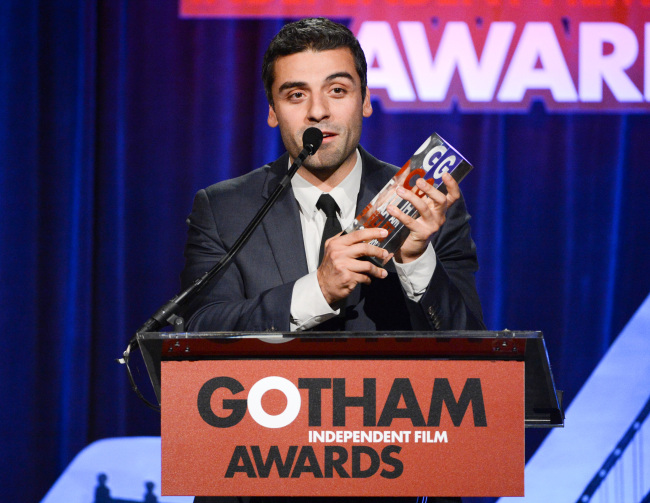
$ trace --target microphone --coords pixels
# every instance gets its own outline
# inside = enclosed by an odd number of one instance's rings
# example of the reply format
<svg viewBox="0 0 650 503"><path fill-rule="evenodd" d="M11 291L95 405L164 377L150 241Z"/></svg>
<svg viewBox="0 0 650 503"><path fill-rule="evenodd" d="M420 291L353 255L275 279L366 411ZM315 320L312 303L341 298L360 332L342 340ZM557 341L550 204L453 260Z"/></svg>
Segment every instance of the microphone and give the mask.
<svg viewBox="0 0 650 503"><path fill-rule="evenodd" d="M285 176L278 186L284 188L289 185L291 179L303 163L308 156L315 154L321 145L323 140L323 136L322 131L315 127L310 127L304 131L302 139L303 143L303 149L294 161Z"/></svg>
<svg viewBox="0 0 650 503"><path fill-rule="evenodd" d="M309 149L309 155L313 155L318 150L322 143L323 139L323 134L317 127L311 127L306 129L303 135L302 140L304 149Z"/></svg>
<svg viewBox="0 0 650 503"><path fill-rule="evenodd" d="M184 320L176 314L191 300L225 267L230 263L248 241L254 231L279 197L306 158L316 152L322 144L323 138L322 131L315 127L309 127L303 134L303 148L299 155L292 164L285 176L250 222L225 256L201 277L196 279L189 287L166 303L143 324L131 339L122 357L117 359L118 363L125 364L132 389L143 402L152 409L160 411L160 407L148 401L139 390L133 378L129 365L130 353L139 346L138 335L159 330L168 324L172 324L177 331L184 331Z"/></svg>
<svg viewBox="0 0 650 503"><path fill-rule="evenodd" d="M143 324L131 339L122 357L117 359L118 363L125 364L132 389L143 402L152 409L160 411L160 407L148 401L139 390L133 378L129 365L130 353L139 346L138 335L144 333L156 331L171 323L177 331L184 331L184 320L176 314L191 300L225 267L230 263L248 241L254 231L279 197L306 158L316 152L322 144L323 138L322 131L315 127L310 127L303 132L303 148L299 155L292 164L285 176L250 222L225 256L200 278L195 279L193 283L182 292L166 303Z"/></svg>

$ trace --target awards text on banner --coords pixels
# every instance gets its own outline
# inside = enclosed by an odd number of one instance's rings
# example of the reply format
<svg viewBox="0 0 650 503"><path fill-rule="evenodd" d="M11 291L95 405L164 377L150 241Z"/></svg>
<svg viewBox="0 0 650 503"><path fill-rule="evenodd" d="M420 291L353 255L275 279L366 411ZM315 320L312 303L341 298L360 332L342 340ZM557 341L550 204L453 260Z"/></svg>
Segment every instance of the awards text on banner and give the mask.
<svg viewBox="0 0 650 503"><path fill-rule="evenodd" d="M324 16L351 19L351 27L364 49L369 65L368 80L371 91L389 111L416 110L425 111L448 110L456 103L464 110L478 111L527 110L532 100L543 100L548 109L559 111L606 111L647 112L650 108L650 21L650 0L387 0L335 0L315 7L312 2L297 2L289 0L181 0L181 15L185 17L205 17L250 18Z"/></svg>

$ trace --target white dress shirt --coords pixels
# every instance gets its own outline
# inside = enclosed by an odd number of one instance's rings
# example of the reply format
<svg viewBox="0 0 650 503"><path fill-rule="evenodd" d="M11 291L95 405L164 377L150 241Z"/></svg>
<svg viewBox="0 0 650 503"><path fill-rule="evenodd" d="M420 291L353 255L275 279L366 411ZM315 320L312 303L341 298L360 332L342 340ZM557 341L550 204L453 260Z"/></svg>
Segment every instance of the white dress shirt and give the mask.
<svg viewBox="0 0 650 503"><path fill-rule="evenodd" d="M326 301L320 288L316 275L321 239L326 217L323 211L317 209L316 203L323 192L297 174L291 181L292 189L299 206L304 245L309 274L296 281L293 289L291 303L291 331L309 329L339 314L339 310L333 310ZM417 302L427 288L436 266L436 255L430 243L424 254L415 261L405 264L394 262L402 287L409 299ZM339 218L342 229L346 229L353 221L355 217L357 198L360 188L362 169L361 157L358 151L355 165L346 178L329 192L341 210ZM373 279L374 282L382 279Z"/></svg>

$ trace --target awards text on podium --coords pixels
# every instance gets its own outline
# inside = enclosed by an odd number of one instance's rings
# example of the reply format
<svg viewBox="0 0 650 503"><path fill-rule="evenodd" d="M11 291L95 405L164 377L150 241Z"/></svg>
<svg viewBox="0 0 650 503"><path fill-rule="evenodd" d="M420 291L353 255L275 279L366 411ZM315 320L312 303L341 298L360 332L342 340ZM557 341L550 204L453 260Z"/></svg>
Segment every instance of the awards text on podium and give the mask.
<svg viewBox="0 0 650 503"><path fill-rule="evenodd" d="M162 493L166 495L370 496L485 496L523 496L524 440L524 363L519 361L373 360L250 360L162 361L162 458L163 466Z"/></svg>

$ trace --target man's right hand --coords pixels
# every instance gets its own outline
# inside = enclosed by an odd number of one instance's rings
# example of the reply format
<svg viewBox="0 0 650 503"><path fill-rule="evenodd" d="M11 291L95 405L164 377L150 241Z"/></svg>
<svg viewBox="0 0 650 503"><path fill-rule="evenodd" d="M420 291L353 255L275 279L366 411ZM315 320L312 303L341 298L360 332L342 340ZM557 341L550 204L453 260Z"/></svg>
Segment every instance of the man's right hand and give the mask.
<svg viewBox="0 0 650 503"><path fill-rule="evenodd" d="M377 266L370 261L358 260L365 256L377 257L384 263L389 257L389 253L383 249L367 243L375 239L384 239L388 233L385 229L370 228L358 230L346 235L335 236L326 241L322 262L317 271L317 279L322 292L329 305L333 307L335 303L349 296L358 283L370 284L372 277L379 278L385 278L387 274L386 270Z"/></svg>

